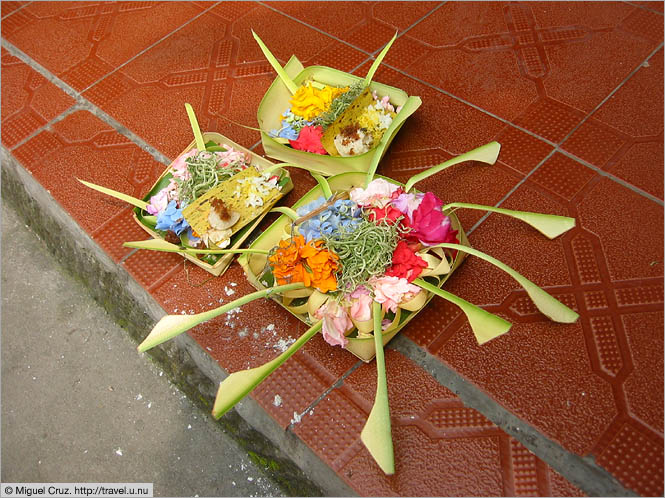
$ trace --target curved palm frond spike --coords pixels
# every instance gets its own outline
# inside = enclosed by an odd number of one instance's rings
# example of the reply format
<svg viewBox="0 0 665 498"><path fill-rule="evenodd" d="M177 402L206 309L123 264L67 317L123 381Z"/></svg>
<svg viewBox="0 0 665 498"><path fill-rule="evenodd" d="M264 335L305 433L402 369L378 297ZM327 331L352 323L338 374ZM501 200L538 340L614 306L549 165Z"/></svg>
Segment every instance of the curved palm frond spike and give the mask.
<svg viewBox="0 0 665 498"><path fill-rule="evenodd" d="M422 172L411 177L405 185L405 192L409 192L416 183L429 177L454 165L467 161L477 161L492 165L495 163L498 158L501 146L498 142L494 141L455 157L438 165L432 167Z"/></svg>
<svg viewBox="0 0 665 498"><path fill-rule="evenodd" d="M87 187L105 194L128 203L143 210L145 210L148 204L147 202L133 197L128 195L105 187L94 184L77 178L77 180Z"/></svg>
<svg viewBox="0 0 665 498"><path fill-rule="evenodd" d="M463 311L467 318L478 343L481 345L508 332L512 325L511 323L498 316L491 313L449 292L439 288L431 284L420 278L416 278L412 283L456 305Z"/></svg>
<svg viewBox="0 0 665 498"><path fill-rule="evenodd" d="M295 94L298 88L298 86L290 77L268 48L255 32L252 29L252 34L262 51L264 55L273 68L277 73L282 81L289 90L291 94Z"/></svg>
<svg viewBox="0 0 665 498"><path fill-rule="evenodd" d="M321 188L325 198L327 201L331 198L333 194L326 178L319 174L311 173L313 177L318 183Z"/></svg>
<svg viewBox="0 0 665 498"><path fill-rule="evenodd" d="M144 352L190 329L199 324L236 308L254 300L266 297L274 293L284 292L299 289L304 287L303 283L299 282L269 288L249 294L222 306L205 312L191 315L167 315L161 318L146 338L138 347L138 352Z"/></svg>
<svg viewBox="0 0 665 498"><path fill-rule="evenodd" d="M372 309L374 330L373 334L376 353L375 357L377 370L377 387L374 404L361 433L361 440L384 473L391 476L395 471L393 443L391 433L391 424L383 341L381 304L373 300Z"/></svg>
<svg viewBox="0 0 665 498"><path fill-rule="evenodd" d="M185 106L195 140L196 145L198 150L202 151L206 150L205 143L202 135L200 129L195 113L190 103L185 103Z"/></svg>
<svg viewBox="0 0 665 498"><path fill-rule="evenodd" d="M446 243L442 243L430 247L438 247L458 250L480 258L496 266L514 278L525 290L540 312L552 320L561 323L574 323L579 317L578 313L562 303L538 286L509 266L493 257L473 248L458 244Z"/></svg>
<svg viewBox="0 0 665 498"><path fill-rule="evenodd" d="M550 239L553 239L575 227L576 223L574 218L557 215L511 210L489 206L457 202L444 205L441 210L445 212L451 209L457 209L462 208L483 210L513 217L522 221L528 224Z"/></svg>
<svg viewBox="0 0 665 498"><path fill-rule="evenodd" d="M277 212L287 216L289 218L293 221L296 221L299 217L299 216L296 211L291 208L283 206L278 206L280 207L275 207L270 210L270 212Z"/></svg>
<svg viewBox="0 0 665 498"><path fill-rule="evenodd" d="M364 80L364 85L365 87L369 86L378 68L379 67L388 51L396 39L398 32L396 31L392 39L390 40L379 54L368 71L368 72Z"/></svg>
<svg viewBox="0 0 665 498"><path fill-rule="evenodd" d="M164 252L169 252L185 254L240 254L245 253L268 254L270 251L258 249L202 249L191 247L183 247L166 241L162 239L147 239L149 240L124 242L123 247L152 250Z"/></svg>
<svg viewBox="0 0 665 498"><path fill-rule="evenodd" d="M322 326L322 320L320 320L313 325L292 344L289 348L274 359L261 366L232 373L225 380L220 383L217 393L212 412L213 416L218 419L222 416L246 395L250 392L300 348L320 330Z"/></svg>

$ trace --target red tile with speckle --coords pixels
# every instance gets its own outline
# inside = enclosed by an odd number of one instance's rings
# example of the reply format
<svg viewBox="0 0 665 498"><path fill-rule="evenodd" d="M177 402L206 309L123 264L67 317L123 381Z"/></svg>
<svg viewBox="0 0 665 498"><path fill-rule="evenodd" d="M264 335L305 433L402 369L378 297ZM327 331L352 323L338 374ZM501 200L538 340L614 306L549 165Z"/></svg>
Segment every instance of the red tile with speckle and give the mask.
<svg viewBox="0 0 665 498"><path fill-rule="evenodd" d="M69 108L75 103L74 99L65 93L19 59L2 48L1 55L2 81L2 104L1 108L2 142L6 147L12 148L57 116ZM4 16L6 2L2 2Z"/></svg>
<svg viewBox="0 0 665 498"><path fill-rule="evenodd" d="M398 352L386 349L386 362L396 471L393 476L384 476L360 441L360 434L373 403L376 386L376 372L374 364L365 364L351 374L340 388L333 391L294 427L295 432L315 449L318 455L363 496L548 496L554 494L562 496L579 496L583 494L556 474L518 442L497 428L492 422L476 411L467 407L450 391L438 383L428 374Z"/></svg>
<svg viewBox="0 0 665 498"><path fill-rule="evenodd" d="M156 161L147 153L87 111L77 111L56 123L47 131L43 131L14 150L14 155L20 162L51 194L82 228L90 234L96 232L106 222L128 207L126 203L90 189L76 180L78 178L140 198L150 189L166 166Z"/></svg>
<svg viewBox="0 0 665 498"><path fill-rule="evenodd" d="M189 2L33 2L2 20L2 36L47 69L77 90L82 91L192 18L201 13L201 9ZM59 40L55 44L44 40Z"/></svg>
<svg viewBox="0 0 665 498"><path fill-rule="evenodd" d="M183 104L192 103L202 129L219 132L249 148L259 141L258 132L240 126L255 126L256 106L276 76L250 34L253 28L283 64L293 53L306 65L320 64L365 75L377 50L397 31L400 35L374 79L422 97L423 105L406 121L378 170L401 181L428 167L496 139L503 145L496 165L462 164L418 184L445 199L574 216L578 226L552 242L518 221L492 214L471 232L472 245L506 262L581 314L579 322L564 326L546 320L512 279L485 262L470 256L445 286L448 290L513 322L511 332L479 347L460 309L436 299L401 332L546 436L574 453L592 457L625 486L641 495L663 494L663 211L647 194L663 199L663 50L663 3L531 2L386 2L382 3L126 2L2 2L2 38L166 156L175 157L192 139ZM395 476L383 476L358 438L374 400L375 368L316 336L250 395L284 428L293 431L360 495L441 495L572 496L583 493L405 357L389 348L386 353L397 469ZM218 279L177 255L124 249L122 241L147 239L125 204L89 190L74 180L77 176L141 198L165 167L99 118L85 111L74 112L16 148L18 143L72 105L72 100L2 49L2 142L94 240L170 313L199 313L253 291L236 263ZM230 373L270 361L306 327L273 301L259 300L196 327L189 334ZM304 171L293 169L294 190L281 202L290 206L316 183ZM483 217L482 211L457 211L467 231ZM269 215L260 226L264 230L276 216Z"/></svg>

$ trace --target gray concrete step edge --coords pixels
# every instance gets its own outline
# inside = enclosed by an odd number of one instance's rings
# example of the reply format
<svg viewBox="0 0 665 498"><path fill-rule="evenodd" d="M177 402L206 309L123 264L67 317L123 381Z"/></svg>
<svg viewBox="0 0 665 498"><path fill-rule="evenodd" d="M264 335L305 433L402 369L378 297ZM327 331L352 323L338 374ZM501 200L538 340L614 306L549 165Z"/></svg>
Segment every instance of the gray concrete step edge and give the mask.
<svg viewBox="0 0 665 498"><path fill-rule="evenodd" d="M1 185L3 199L11 204L25 223L43 239L59 263L70 273L87 287L92 297L103 307L138 345L158 320L166 313L147 291L136 282L123 267L115 263L67 213L42 185L16 161L6 147L0 147L2 169ZM218 421L220 427L243 447L251 458L287 493L296 496L356 496L357 494L292 431L282 429L272 417L256 402L247 396ZM145 357L156 362L179 388L204 411L210 413L219 382L229 375L203 348L187 334L181 334L171 341L152 349Z"/></svg>

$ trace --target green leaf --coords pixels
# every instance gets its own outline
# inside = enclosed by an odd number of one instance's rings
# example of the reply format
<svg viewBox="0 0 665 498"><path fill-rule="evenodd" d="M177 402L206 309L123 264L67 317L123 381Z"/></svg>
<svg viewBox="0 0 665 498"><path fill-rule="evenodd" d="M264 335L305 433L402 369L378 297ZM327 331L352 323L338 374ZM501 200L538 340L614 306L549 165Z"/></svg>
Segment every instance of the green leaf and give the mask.
<svg viewBox="0 0 665 498"><path fill-rule="evenodd" d="M573 323L580 317L577 313L559 301L522 275L504 263L476 249L458 244L442 243L431 247L442 247L452 249L456 249L478 257L496 266L506 272L518 282L525 290L539 310L546 316L554 321L562 323Z"/></svg>
<svg viewBox="0 0 665 498"><path fill-rule="evenodd" d="M481 205L455 202L447 205L442 208L443 212L454 208L465 208L483 210L513 217L522 221L528 224L550 239L553 239L574 227L576 223L574 218L540 213L518 211Z"/></svg>
<svg viewBox="0 0 665 498"><path fill-rule="evenodd" d="M465 314L473 331L478 343L481 345L497 337L506 333L511 327L511 323L498 316L488 312L449 292L439 288L419 278L413 281L414 284L458 306Z"/></svg>
<svg viewBox="0 0 665 498"><path fill-rule="evenodd" d="M394 42L397 36L397 31L390 41L384 48L380 53L370 68L365 78L364 82L364 86L367 87L371 82L376 71Z"/></svg>
<svg viewBox="0 0 665 498"><path fill-rule="evenodd" d="M270 288L255 292L244 296L236 300L215 309L192 315L166 315L158 322L147 337L138 347L138 352L144 352L186 331L203 322L211 319L254 300L269 296L270 294L275 293L303 288L304 284L299 282Z"/></svg>
<svg viewBox="0 0 665 498"><path fill-rule="evenodd" d="M454 165L467 161L477 161L489 164L494 164L497 160L501 145L495 141L460 155L445 162L433 167L410 178L405 185L405 191L409 192L412 187L418 182Z"/></svg>
<svg viewBox="0 0 665 498"><path fill-rule="evenodd" d="M324 196L326 200L329 200L332 196L333 195L330 187L326 179L321 175L313 173L311 173L321 187Z"/></svg>
<svg viewBox="0 0 665 498"><path fill-rule="evenodd" d="M185 103L186 110L195 139L197 149L200 151L206 150L205 143L202 136L198 122L196 116L192 107L189 103Z"/></svg>
<svg viewBox="0 0 665 498"><path fill-rule="evenodd" d="M287 87L291 94L295 94L298 88L294 81L290 78L286 72L264 43L252 29L252 34L254 38L257 42L261 49L264 55L273 68L277 73L282 81Z"/></svg>
<svg viewBox="0 0 665 498"><path fill-rule="evenodd" d="M78 181L90 188L98 191L123 201L126 202L143 210L145 210L148 204L148 203L142 200L133 197L123 193L82 180L77 178Z"/></svg>
<svg viewBox="0 0 665 498"><path fill-rule="evenodd" d="M298 220L299 216L296 211L290 208L286 207L275 207L269 211L274 212L278 212L287 216L293 221Z"/></svg>
<svg viewBox="0 0 665 498"><path fill-rule="evenodd" d="M420 97L409 96L403 105L402 108L384 134L382 138L379 146L377 146L377 152L372 158L372 160L367 170L365 185L365 187L374 179L375 173L379 163L383 156L383 154L379 152L379 148L384 152L387 148L388 142L402 125L410 115L411 115L419 108L422 103Z"/></svg>
<svg viewBox="0 0 665 498"><path fill-rule="evenodd" d="M269 375L280 366L320 330L322 325L322 321L318 321L302 335L285 351L271 361L259 367L232 373L220 383L212 412L213 416L218 419L222 416L257 386Z"/></svg>
<svg viewBox="0 0 665 498"><path fill-rule="evenodd" d="M194 254L240 254L245 253L268 254L269 251L257 249L203 249L182 247L162 239L146 239L148 240L127 242L123 243L124 247L144 249L167 252Z"/></svg>
<svg viewBox="0 0 665 498"><path fill-rule="evenodd" d="M383 341L381 304L373 300L374 345L376 350L377 382L377 387L374 404L361 434L361 440L381 469L386 475L391 475L395 472L393 443L391 433L391 424Z"/></svg>

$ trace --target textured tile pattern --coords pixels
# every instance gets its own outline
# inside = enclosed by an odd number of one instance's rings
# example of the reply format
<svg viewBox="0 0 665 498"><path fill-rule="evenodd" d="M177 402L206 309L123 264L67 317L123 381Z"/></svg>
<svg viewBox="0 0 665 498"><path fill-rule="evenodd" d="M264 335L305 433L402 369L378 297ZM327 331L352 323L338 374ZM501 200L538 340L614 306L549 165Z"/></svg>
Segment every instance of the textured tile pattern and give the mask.
<svg viewBox="0 0 665 498"><path fill-rule="evenodd" d="M513 280L486 262L470 257L446 285L450 291L513 322L511 332L479 348L460 309L436 300L402 332L511 412L572 453L592 458L626 487L641 495L663 495L663 208L663 156L663 2L2 2L2 143L88 234L171 314L191 314L211 309L252 291L237 263L217 279L177 255L124 249L122 241L147 239L125 204L90 191L76 181L78 177L141 197L165 167L114 127L116 122L167 157L175 157L192 139L183 104L192 103L203 130L217 131L250 148L260 140L255 127L256 106L276 75L250 35L253 28L283 64L294 53L306 65L325 65L365 75L376 52L397 32L399 36L374 78L422 97L423 106L405 123L378 170L399 180L495 139L503 145L497 165L464 164L418 184L445 199L574 216L578 226L553 242L513 219L467 210L457 211L461 220L474 246L503 260L580 313L582 319L569 326L547 321ZM317 336L250 395L283 427L295 433L360 495L442 495L573 496L582 492L404 356L389 349L387 359L397 474L384 477L358 439L374 398L375 364L364 364ZM304 331L304 326L274 302L260 301L195 327L189 334L229 372L266 363ZM33 68L33 62L102 112L70 111L75 101ZM293 170L295 189L282 201L289 206L316 183L303 171ZM260 225L264 230L275 217L271 214Z"/></svg>

